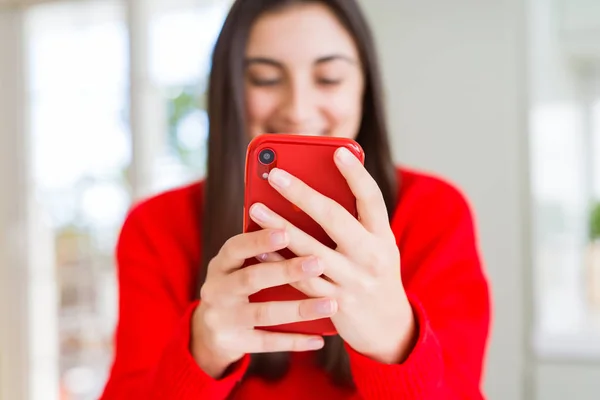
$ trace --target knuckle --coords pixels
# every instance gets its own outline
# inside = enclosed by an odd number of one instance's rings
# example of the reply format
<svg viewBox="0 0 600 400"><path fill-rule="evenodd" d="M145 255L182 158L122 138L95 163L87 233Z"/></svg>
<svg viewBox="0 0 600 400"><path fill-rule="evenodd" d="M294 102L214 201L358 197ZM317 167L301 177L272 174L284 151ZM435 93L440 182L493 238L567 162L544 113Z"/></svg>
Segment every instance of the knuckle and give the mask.
<svg viewBox="0 0 600 400"><path fill-rule="evenodd" d="M381 248L376 241L372 240L367 240L362 243L361 248L365 248L365 254L364 259L365 263L364 267L366 268L367 272L370 276L375 277L380 276L388 262L389 252L384 250L380 250Z"/></svg>
<svg viewBox="0 0 600 400"><path fill-rule="evenodd" d="M338 206L338 204L334 201L330 199L326 199L321 205L321 209L324 215L327 216L331 217L335 217Z"/></svg>
<svg viewBox="0 0 600 400"><path fill-rule="evenodd" d="M248 244L249 248L253 249L252 252L256 254L268 252L268 250L272 247L271 242L271 235L270 235L272 231L269 229L263 229L256 232L250 236L248 236L248 240L249 240Z"/></svg>
<svg viewBox="0 0 600 400"><path fill-rule="evenodd" d="M376 277L380 275L380 270L381 268L376 264L372 262L371 262L366 265L366 267L367 273L372 277Z"/></svg>
<svg viewBox="0 0 600 400"><path fill-rule="evenodd" d="M218 264L218 255L214 257L209 261L209 262L207 266L207 272L212 270L218 268L216 264Z"/></svg>
<svg viewBox="0 0 600 400"><path fill-rule="evenodd" d="M232 254L235 243L238 236L234 236L225 241L219 252L222 257L230 258Z"/></svg>
<svg viewBox="0 0 600 400"><path fill-rule="evenodd" d="M253 314L253 318L254 326L264 326L268 325L271 320L272 316L271 315L272 313L270 305L267 303L255 303L254 311Z"/></svg>
<svg viewBox="0 0 600 400"><path fill-rule="evenodd" d="M310 299L308 300L304 300L298 303L298 304L294 309L295 314L294 319L300 321L309 319L314 316L315 312L313 311L315 308L315 304L314 300Z"/></svg>
<svg viewBox="0 0 600 400"><path fill-rule="evenodd" d="M260 270L259 266L255 265L256 266L247 267L240 271L241 275L241 283L244 288L251 290L256 290L260 288Z"/></svg>
<svg viewBox="0 0 600 400"><path fill-rule="evenodd" d="M368 257L370 261L366 264L369 272L371 276L379 276L383 269L383 265L385 257L380 253L373 251L371 251Z"/></svg>
<svg viewBox="0 0 600 400"><path fill-rule="evenodd" d="M203 313L202 320L205 326L213 330L219 325L220 319L219 313L215 310L211 308L209 308Z"/></svg>
<svg viewBox="0 0 600 400"><path fill-rule="evenodd" d="M277 351L281 349L281 341L279 335L271 334L267 334L262 336L262 347L265 352L273 352Z"/></svg>
<svg viewBox="0 0 600 400"><path fill-rule="evenodd" d="M302 265L303 259L287 259L282 261L283 267L281 270L284 275L284 280L289 283L293 283L299 280L300 271L302 271Z"/></svg>
<svg viewBox="0 0 600 400"><path fill-rule="evenodd" d="M366 185L365 185L367 189L366 190L365 196L368 202L371 203L378 203L384 200L383 195L381 191L375 182L370 182L370 184Z"/></svg>
<svg viewBox="0 0 600 400"><path fill-rule="evenodd" d="M267 233L266 235L266 230L261 230L254 234L248 235L246 237L248 240L248 245L254 248L264 247L264 243L267 241L268 237Z"/></svg>
<svg viewBox="0 0 600 400"><path fill-rule="evenodd" d="M383 198L381 190L379 186L375 180L369 173L365 171L366 173L362 174L358 179L358 186L362 189L362 193L365 198L374 199Z"/></svg>
<svg viewBox="0 0 600 400"><path fill-rule="evenodd" d="M207 304L211 304L213 300L213 291L210 285L206 283L201 287L200 292L200 299L203 303Z"/></svg>
<svg viewBox="0 0 600 400"><path fill-rule="evenodd" d="M376 277L373 277L369 278L363 279L360 285L358 293L359 292L360 293L369 295L370 294L375 294L379 288L379 283L377 278Z"/></svg>
<svg viewBox="0 0 600 400"><path fill-rule="evenodd" d="M294 337L289 339L289 343L288 345L292 350L293 351L305 351L307 346L306 340L303 339L299 337Z"/></svg>

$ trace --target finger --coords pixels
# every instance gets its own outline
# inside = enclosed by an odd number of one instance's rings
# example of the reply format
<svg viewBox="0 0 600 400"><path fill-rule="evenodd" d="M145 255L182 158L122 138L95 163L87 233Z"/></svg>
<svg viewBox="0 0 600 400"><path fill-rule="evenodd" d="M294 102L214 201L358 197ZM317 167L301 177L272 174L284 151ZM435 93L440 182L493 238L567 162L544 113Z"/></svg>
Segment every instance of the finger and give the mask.
<svg viewBox="0 0 600 400"><path fill-rule="evenodd" d="M324 339L319 336L312 336L299 334L281 333L269 332L258 330L253 330L244 342L244 352L249 353L291 352L296 352L311 351L321 349L324 345Z"/></svg>
<svg viewBox="0 0 600 400"><path fill-rule="evenodd" d="M292 286L303 293L309 297L318 298L328 297L335 298L338 290L338 286L331 282L323 278L319 277L312 278L306 279L291 283L291 287Z"/></svg>
<svg viewBox="0 0 600 400"><path fill-rule="evenodd" d="M261 263L237 270L226 278L228 292L234 294L246 296L256 293L264 289L296 282L302 280L320 276L324 271L322 263L315 257L299 257L293 259L274 262L269 262Z"/></svg>
<svg viewBox="0 0 600 400"><path fill-rule="evenodd" d="M347 149L342 147L335 152L334 160L340 172L344 177L357 200L357 209L360 217L360 221L367 230L375 234L387 233L390 231L389 218L385 202L380 189L376 182L358 159Z"/></svg>
<svg viewBox="0 0 600 400"><path fill-rule="evenodd" d="M304 321L308 321L330 317L334 315L337 311L337 303L334 299L324 298L319 299L310 299L295 301L284 301L253 303L249 303L238 309L239 311L236 316L236 321L238 326L256 327L265 327Z"/></svg>
<svg viewBox="0 0 600 400"><path fill-rule="evenodd" d="M237 235L231 238L224 244L215 258L214 263L218 269L224 272L230 272L239 268L243 265L246 259L253 258L260 254L273 252L285 248L289 241L289 235L285 230L279 229L262 229L264 230Z"/></svg>
<svg viewBox="0 0 600 400"><path fill-rule="evenodd" d="M285 260L285 258L278 253L276 252L273 252L269 253L263 253L256 257L257 260L261 262L275 262Z"/></svg>
<svg viewBox="0 0 600 400"><path fill-rule="evenodd" d="M271 184L282 196L302 210L321 226L331 239L339 246L344 248L351 249L352 247L348 242L349 237L360 241L360 238L366 236L366 231L359 221L343 207L333 200L316 191L300 180L283 170L276 168L270 172L268 180Z"/></svg>
<svg viewBox="0 0 600 400"><path fill-rule="evenodd" d="M354 278L350 275L354 272L349 268L345 259L341 254L324 245L316 239L296 227L261 203L254 203L250 209L250 216L258 225L264 228L279 229L285 229L289 236L289 242L287 248L295 254L299 256L307 256L314 255L324 264L324 274L337 283L342 284Z"/></svg>

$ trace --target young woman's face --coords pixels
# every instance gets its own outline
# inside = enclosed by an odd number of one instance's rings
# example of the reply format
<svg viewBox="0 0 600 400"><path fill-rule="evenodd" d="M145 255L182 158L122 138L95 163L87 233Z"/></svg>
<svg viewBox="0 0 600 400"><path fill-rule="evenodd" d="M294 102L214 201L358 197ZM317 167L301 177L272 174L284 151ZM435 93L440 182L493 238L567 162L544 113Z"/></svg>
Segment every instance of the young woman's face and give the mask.
<svg viewBox="0 0 600 400"><path fill-rule="evenodd" d="M253 137L265 133L295 133L353 138L357 135L362 117L362 105L364 86L364 77L357 49L353 39L336 17L326 6L318 3L308 3L289 7L260 17L252 27L246 51L245 99L249 134Z"/></svg>

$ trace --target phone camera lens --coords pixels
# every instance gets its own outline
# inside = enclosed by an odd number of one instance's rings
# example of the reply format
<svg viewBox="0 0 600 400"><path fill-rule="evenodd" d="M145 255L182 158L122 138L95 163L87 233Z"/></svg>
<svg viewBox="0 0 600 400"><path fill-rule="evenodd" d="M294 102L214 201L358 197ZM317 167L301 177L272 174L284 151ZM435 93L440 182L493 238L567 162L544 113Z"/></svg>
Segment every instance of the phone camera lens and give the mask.
<svg viewBox="0 0 600 400"><path fill-rule="evenodd" d="M269 149L265 149L260 151L259 156L259 160L262 164L267 165L271 164L274 162L275 158L275 154L273 150Z"/></svg>

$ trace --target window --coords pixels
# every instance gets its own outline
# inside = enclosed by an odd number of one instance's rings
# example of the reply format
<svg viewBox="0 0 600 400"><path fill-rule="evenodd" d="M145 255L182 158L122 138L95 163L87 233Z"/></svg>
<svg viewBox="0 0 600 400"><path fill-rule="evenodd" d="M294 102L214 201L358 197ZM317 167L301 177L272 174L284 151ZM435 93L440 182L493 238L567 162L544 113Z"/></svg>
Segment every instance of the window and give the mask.
<svg viewBox="0 0 600 400"><path fill-rule="evenodd" d="M154 131L131 134L129 101L139 101L140 93L130 93L129 74L130 59L126 1L120 0L89 0L56 2L31 8L27 13L29 103L31 110L31 153L37 218L35 231L40 244L29 283L32 292L30 314L32 342L31 383L32 399L49 400L59 399L80 400L96 399L104 386L112 359L112 338L117 316L117 286L114 258L114 250L120 227L133 199L135 188L130 178L132 169L141 161L132 155L135 144L151 151L151 194L201 178L205 170L205 148L208 126L204 103L210 53L231 1L158 0L136 2L148 19L141 23L150 29L131 46L146 46L149 60L138 60L149 65L150 80L145 87L135 87L150 97L143 114L147 125L156 126Z"/></svg>
<svg viewBox="0 0 600 400"><path fill-rule="evenodd" d="M591 22L600 23L600 19L591 16L587 7L573 7L570 2L559 9L554 2L541 1L534 4L531 32L531 95L532 99L530 137L533 226L534 288L535 323L534 328L534 347L540 357L579 358L600 357L600 345L597 339L600 333L600 196L600 58L598 53L582 51L591 48L588 44L594 42L595 36L589 28Z"/></svg>
<svg viewBox="0 0 600 400"><path fill-rule="evenodd" d="M154 167L155 190L164 190L204 176L206 160L206 143L208 132L208 120L205 108L205 97L212 49L230 5L232 1L196 2L194 6L187 1L154 0L150 11L149 56L149 72L153 88L164 108L161 113L166 134L162 139L162 143Z"/></svg>
<svg viewBox="0 0 600 400"><path fill-rule="evenodd" d="M28 13L28 27L30 68L29 73L33 173L36 201L47 216L47 222L54 258L42 280L36 278L36 288L32 290L31 333L37 337L41 354L53 354L56 359L45 359L39 376L56 376L59 382L47 382L52 388L36 385L32 389L35 398L90 399L99 393L110 364L112 333L116 318L116 289L113 249L120 224L129 206L130 198L126 172L131 160L131 143L127 119L128 78L127 73L127 32L121 3L114 1L68 2L36 7ZM58 329L55 342L48 341L48 327L36 327L37 321L49 321L48 306L40 296L49 291L56 292L57 306L54 326ZM57 351L49 350L56 345Z"/></svg>

